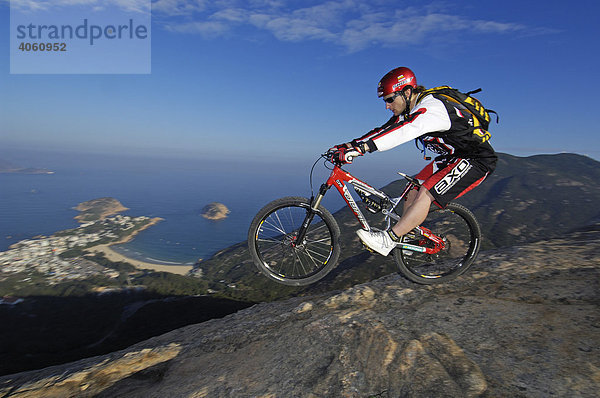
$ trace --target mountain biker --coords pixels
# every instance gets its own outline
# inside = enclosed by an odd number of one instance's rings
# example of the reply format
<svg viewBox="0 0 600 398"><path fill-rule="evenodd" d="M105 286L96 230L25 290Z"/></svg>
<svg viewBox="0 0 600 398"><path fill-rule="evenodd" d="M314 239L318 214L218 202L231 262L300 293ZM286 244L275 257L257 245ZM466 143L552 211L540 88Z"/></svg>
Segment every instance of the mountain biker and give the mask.
<svg viewBox="0 0 600 398"><path fill-rule="evenodd" d="M461 196L480 184L496 168L497 156L488 141L483 142L472 134L473 114L460 109L459 105L437 94L419 95L426 89L422 86L418 86L414 73L408 67L398 67L387 73L379 82L377 92L393 115L385 124L368 132L361 137L334 147L334 158L344 164L352 162L353 158L377 151L385 151L417 138L423 145L423 151L429 150L439 155L415 176L422 184L420 189L410 192L404 204L403 217L388 231L368 231L361 229L357 233L362 242L372 250L385 256L400 242L401 238L423 222L427 216L432 202L442 209L452 200Z"/></svg>

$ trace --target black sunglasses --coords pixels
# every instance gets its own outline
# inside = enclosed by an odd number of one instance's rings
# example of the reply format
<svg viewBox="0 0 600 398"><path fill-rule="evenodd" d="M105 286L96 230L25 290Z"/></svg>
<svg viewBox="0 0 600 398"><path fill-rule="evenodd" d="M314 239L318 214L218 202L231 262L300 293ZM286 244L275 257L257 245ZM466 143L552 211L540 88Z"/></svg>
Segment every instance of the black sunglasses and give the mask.
<svg viewBox="0 0 600 398"><path fill-rule="evenodd" d="M399 92L395 92L392 96L388 98L384 98L383 100L387 103L393 103L396 98L397 97L403 94L402 93L401 91L397 91Z"/></svg>

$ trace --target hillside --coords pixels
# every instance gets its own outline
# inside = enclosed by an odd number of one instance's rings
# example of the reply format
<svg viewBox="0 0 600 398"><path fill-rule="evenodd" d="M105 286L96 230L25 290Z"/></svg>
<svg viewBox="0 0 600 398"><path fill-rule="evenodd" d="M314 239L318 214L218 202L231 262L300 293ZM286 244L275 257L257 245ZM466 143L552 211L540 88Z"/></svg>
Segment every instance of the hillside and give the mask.
<svg viewBox="0 0 600 398"><path fill-rule="evenodd" d="M438 286L416 286L395 273L345 290L256 305L224 318L182 328L111 354L40 370L0 378L0 397L58 396L63 397L229 397L252 396L302 397L501 397L596 396L600 385L600 267L600 224L562 238L482 252L477 269L458 280Z"/></svg>
<svg viewBox="0 0 600 398"><path fill-rule="evenodd" d="M600 210L596 205L600 195L600 162L584 156L568 153L553 155L538 155L523 158L501 153L497 169L485 183L458 201L473 210L483 228L483 233L494 246L500 247L552 237L558 237L570 230L600 221Z"/></svg>

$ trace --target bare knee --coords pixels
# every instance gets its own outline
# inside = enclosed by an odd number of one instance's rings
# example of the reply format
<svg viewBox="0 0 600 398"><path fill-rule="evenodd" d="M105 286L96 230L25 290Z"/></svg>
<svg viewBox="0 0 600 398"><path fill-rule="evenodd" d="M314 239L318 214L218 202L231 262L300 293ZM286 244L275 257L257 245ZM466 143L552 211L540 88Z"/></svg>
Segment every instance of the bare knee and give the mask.
<svg viewBox="0 0 600 398"><path fill-rule="evenodd" d="M416 203L421 204L425 204L430 205L434 200L434 199L430 192L426 188L421 187L418 191L416 190L411 190L406 196L406 201L403 206L404 214L408 211L408 209Z"/></svg>
<svg viewBox="0 0 600 398"><path fill-rule="evenodd" d="M406 196L406 205L409 205L413 203L416 198L419 192L415 189L411 190L410 190Z"/></svg>
<svg viewBox="0 0 600 398"><path fill-rule="evenodd" d="M433 202L435 199L431 193L426 189L422 189L420 193L428 198L429 203Z"/></svg>
<svg viewBox="0 0 600 398"><path fill-rule="evenodd" d="M428 204L430 204L435 200L431 193L429 191L423 187L421 187L417 193L416 196L413 200L413 202L417 202L422 203L428 202Z"/></svg>

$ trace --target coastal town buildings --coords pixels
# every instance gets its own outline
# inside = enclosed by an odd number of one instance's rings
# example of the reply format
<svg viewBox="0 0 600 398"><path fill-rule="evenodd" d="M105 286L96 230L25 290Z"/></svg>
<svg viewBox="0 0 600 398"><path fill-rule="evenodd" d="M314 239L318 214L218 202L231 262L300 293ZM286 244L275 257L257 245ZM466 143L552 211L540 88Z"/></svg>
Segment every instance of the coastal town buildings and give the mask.
<svg viewBox="0 0 600 398"><path fill-rule="evenodd" d="M8 251L0 252L0 277L17 273L36 272L45 276L50 284L57 283L68 280L86 279L93 276L102 275L112 278L118 277L119 273L111 269L103 267L92 261L86 259L82 252L71 252L76 255L66 255L69 250L83 250L99 244L110 244L124 241L149 224L150 218L144 216L136 217L118 215L93 222L85 223L76 228L58 232L48 237L43 236L33 239L24 240L12 245Z"/></svg>

